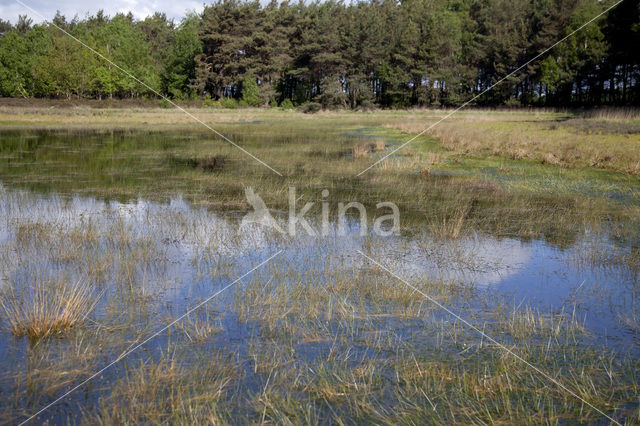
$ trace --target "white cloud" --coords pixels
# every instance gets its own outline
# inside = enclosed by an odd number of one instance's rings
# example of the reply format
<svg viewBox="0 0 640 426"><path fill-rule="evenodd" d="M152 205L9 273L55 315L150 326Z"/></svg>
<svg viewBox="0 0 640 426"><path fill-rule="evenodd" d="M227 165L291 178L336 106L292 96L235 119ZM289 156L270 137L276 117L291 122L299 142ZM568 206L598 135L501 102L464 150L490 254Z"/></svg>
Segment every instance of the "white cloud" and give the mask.
<svg viewBox="0 0 640 426"><path fill-rule="evenodd" d="M142 19L156 12L165 12L167 17L173 19L177 22L189 12L201 12L204 7L203 1L193 0L180 1L160 0L151 1L139 0L115 0L108 2L98 2L92 3L85 0L62 0L55 2L43 0L20 0L49 20L53 18L58 10L70 20L77 15L80 19L93 14L102 9L107 15L112 16L119 12L126 13L131 12L135 18ZM36 15L18 3L13 0L0 0L0 17L13 23L17 22L18 16L27 14L36 23L42 22L42 18Z"/></svg>

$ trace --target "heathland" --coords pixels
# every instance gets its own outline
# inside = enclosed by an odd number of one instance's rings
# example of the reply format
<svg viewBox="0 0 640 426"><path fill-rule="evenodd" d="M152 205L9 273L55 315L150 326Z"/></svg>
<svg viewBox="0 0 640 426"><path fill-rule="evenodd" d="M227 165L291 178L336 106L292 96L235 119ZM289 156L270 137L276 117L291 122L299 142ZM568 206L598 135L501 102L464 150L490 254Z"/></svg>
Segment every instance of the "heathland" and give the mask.
<svg viewBox="0 0 640 426"><path fill-rule="evenodd" d="M0 374L0 423L23 421L80 384L79 388L37 416L36 421L80 423L357 423L398 424L615 422L640 424L640 286L640 114L634 109L564 110L462 110L397 151L397 147L446 115L448 110L325 111L309 114L277 108L251 109L189 108L189 112L269 166L265 166L178 110L148 106L6 100L0 102ZM329 235L284 234L260 225L241 226L241 218L251 209L244 195L250 186L282 225L288 220L290 187L295 187L298 209L313 201L307 217L316 228L326 203L331 224ZM401 212L398 235L360 235L357 215L347 216L347 237L335 233L337 203L360 202L366 207L369 228L379 214L377 203L394 202Z"/></svg>

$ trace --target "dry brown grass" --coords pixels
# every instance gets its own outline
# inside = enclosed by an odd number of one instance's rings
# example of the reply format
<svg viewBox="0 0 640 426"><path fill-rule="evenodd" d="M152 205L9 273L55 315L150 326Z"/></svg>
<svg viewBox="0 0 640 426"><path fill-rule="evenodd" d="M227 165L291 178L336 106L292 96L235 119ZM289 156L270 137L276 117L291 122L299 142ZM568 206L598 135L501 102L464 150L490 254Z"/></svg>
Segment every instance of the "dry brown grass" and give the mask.
<svg viewBox="0 0 640 426"><path fill-rule="evenodd" d="M455 207L450 214L442 218L442 222L435 221L430 223L431 234L436 238L441 239L458 239L462 234L466 219L471 209L471 205L467 204Z"/></svg>
<svg viewBox="0 0 640 426"><path fill-rule="evenodd" d="M352 152L353 158L361 158L365 157L369 154L375 152L379 152L385 149L386 143L383 139L379 138L375 138L372 142L359 142L352 146Z"/></svg>
<svg viewBox="0 0 640 426"><path fill-rule="evenodd" d="M610 121L623 121L640 120L640 108L627 107L629 108L602 108L588 111L582 114L583 117L601 120Z"/></svg>
<svg viewBox="0 0 640 426"><path fill-rule="evenodd" d="M386 145L385 141L383 139L377 138L374 142L373 144L375 152L376 151L381 151L385 149Z"/></svg>
<svg viewBox="0 0 640 426"><path fill-rule="evenodd" d="M453 154L487 154L519 160L526 159L537 161L541 163L566 167L589 167L620 171L635 175L640 174L640 140L637 121L640 114L637 109L604 109L597 110L573 117L541 112L524 114L484 114L477 112L462 113L442 122L430 130L430 134L439 140L442 147ZM410 134L415 134L423 130L431 122L408 120L406 122L388 124L384 126Z"/></svg>
<svg viewBox="0 0 640 426"><path fill-rule="evenodd" d="M213 324L208 312L202 315L195 313L189 315L181 321L175 324L175 328L183 332L191 342L203 342L213 335L223 330L214 324ZM173 318L169 318L167 322L173 322Z"/></svg>
<svg viewBox="0 0 640 426"><path fill-rule="evenodd" d="M554 154L550 152L543 155L541 161L544 164L556 165L560 164L560 159Z"/></svg>
<svg viewBox="0 0 640 426"><path fill-rule="evenodd" d="M104 401L100 411L92 413L85 423L106 425L121 424L226 424L220 413L225 409L220 400L225 396L232 381L237 374L236 367L230 358L215 352L208 356L208 362L186 367L180 364L176 355L166 356L155 362L143 363L127 371L125 377L116 384L109 399Z"/></svg>
<svg viewBox="0 0 640 426"><path fill-rule="evenodd" d="M640 332L640 315L637 311L632 309L629 313L620 313L618 316L620 323L628 327L637 332Z"/></svg>
<svg viewBox="0 0 640 426"><path fill-rule="evenodd" d="M360 143L356 143L352 148L352 153L354 158L361 158L366 156L370 153L371 149L371 148L368 144Z"/></svg>
<svg viewBox="0 0 640 426"><path fill-rule="evenodd" d="M93 310L98 300L94 295L90 285L82 281L71 283L64 282L48 283L43 281L36 283L30 288L17 293L15 288L11 287L0 296L0 307L11 332L17 337L28 336L33 339L60 334L80 324Z"/></svg>
<svg viewBox="0 0 640 426"><path fill-rule="evenodd" d="M587 331L584 326L576 316L574 307L573 311L564 312L564 310L559 313L545 313L529 306L522 307L524 308L514 307L509 317L504 319L500 322L500 326L508 330L510 335L519 339L528 339L535 335L547 337L552 337L556 339L563 337L573 337L581 335L586 335Z"/></svg>

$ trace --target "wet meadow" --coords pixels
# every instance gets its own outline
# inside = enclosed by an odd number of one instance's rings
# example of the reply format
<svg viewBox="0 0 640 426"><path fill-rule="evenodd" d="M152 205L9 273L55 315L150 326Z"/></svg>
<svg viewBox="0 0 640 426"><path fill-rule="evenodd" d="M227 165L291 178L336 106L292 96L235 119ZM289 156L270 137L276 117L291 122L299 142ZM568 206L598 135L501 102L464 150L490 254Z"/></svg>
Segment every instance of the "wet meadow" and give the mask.
<svg viewBox="0 0 640 426"><path fill-rule="evenodd" d="M109 108L0 104L0 423L47 422L58 424L204 423L215 424L441 424L640 423L640 114L636 111L469 110L461 112L364 173L359 173L447 113L439 110L304 113L274 109L223 110L194 107L191 112L278 172L274 172L176 110L144 107ZM242 220L253 208L247 200L247 188L258 194L281 229ZM396 204L401 219L395 232L371 232L385 202ZM297 211L312 202L306 216L314 235L298 225L296 235L286 232L293 187ZM355 208L340 218L339 204L360 202L368 217Z"/></svg>

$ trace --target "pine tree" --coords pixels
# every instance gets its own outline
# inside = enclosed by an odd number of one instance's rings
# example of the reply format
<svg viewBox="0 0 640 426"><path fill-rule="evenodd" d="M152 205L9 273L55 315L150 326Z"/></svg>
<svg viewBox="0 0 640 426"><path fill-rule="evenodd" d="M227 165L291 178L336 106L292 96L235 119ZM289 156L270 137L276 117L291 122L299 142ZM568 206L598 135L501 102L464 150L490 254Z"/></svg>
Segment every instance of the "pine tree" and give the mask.
<svg viewBox="0 0 640 426"><path fill-rule="evenodd" d="M260 96L258 85L256 79L253 75L249 74L244 79L242 82L242 100L248 104L246 105L257 107L255 106L260 106L262 102Z"/></svg>

